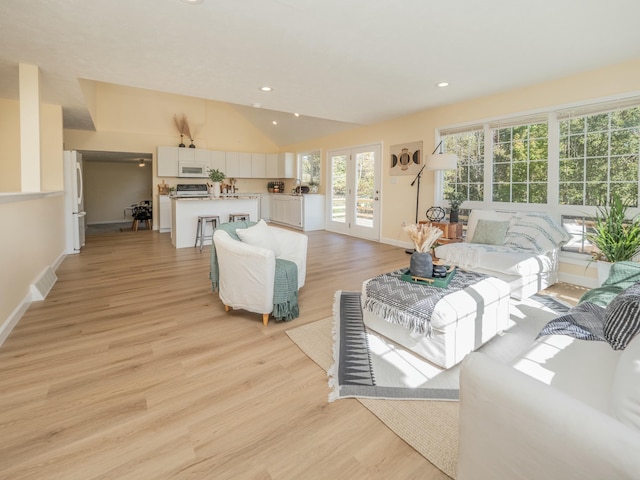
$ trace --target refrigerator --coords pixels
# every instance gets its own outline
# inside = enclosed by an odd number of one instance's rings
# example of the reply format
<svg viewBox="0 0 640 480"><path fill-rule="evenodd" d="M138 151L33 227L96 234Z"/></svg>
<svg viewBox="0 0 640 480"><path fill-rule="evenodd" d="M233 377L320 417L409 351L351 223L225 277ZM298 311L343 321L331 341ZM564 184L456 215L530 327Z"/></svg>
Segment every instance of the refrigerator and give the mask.
<svg viewBox="0 0 640 480"><path fill-rule="evenodd" d="M65 203L66 254L77 254L85 244L85 221L86 213L84 209L83 182L83 170L82 155L76 151L64 151L64 181Z"/></svg>

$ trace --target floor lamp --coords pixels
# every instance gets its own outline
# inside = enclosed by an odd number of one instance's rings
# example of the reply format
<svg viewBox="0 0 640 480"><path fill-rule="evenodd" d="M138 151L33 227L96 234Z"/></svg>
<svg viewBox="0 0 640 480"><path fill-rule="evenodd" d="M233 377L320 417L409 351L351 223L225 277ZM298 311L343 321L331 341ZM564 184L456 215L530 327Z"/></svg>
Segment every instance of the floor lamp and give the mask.
<svg viewBox="0 0 640 480"><path fill-rule="evenodd" d="M415 220L416 225L418 223L419 207L419 196L421 175L424 169L435 171L457 169L457 154L448 154L442 153L441 148L443 143L442 139L432 153L425 158L424 164L414 179L411 183L412 188L417 181L416 205ZM405 253L412 254L414 249L407 249ZM439 149L440 153L436 153Z"/></svg>

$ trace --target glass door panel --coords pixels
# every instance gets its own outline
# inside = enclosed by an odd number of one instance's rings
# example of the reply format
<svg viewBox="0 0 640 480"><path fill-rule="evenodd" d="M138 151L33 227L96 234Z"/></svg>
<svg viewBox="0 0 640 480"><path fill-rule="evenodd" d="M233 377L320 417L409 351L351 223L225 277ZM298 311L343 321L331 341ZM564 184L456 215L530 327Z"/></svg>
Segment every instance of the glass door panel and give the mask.
<svg viewBox="0 0 640 480"><path fill-rule="evenodd" d="M374 240L379 240L379 179L380 145L374 145L346 150L328 152L328 159L330 167L330 197L328 201L329 218L327 220L327 230L354 235L363 238Z"/></svg>

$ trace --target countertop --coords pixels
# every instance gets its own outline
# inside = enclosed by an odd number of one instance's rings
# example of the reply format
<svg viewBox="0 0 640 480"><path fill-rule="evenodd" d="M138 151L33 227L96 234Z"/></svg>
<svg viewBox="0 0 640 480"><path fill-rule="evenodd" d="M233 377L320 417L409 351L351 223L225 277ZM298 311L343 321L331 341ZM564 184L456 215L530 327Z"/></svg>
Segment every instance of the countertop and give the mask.
<svg viewBox="0 0 640 480"><path fill-rule="evenodd" d="M186 196L182 197L178 196L173 196L169 198L173 199L180 201L207 200L217 201L222 200L245 199L255 199L260 198L261 194L223 194L218 197L214 197L213 195L193 196Z"/></svg>

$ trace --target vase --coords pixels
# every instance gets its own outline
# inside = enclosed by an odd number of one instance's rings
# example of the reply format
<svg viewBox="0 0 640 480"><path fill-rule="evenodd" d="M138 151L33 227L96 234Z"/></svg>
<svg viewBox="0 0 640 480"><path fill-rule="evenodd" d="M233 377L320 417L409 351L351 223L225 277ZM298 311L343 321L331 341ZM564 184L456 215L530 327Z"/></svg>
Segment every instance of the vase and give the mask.
<svg viewBox="0 0 640 480"><path fill-rule="evenodd" d="M459 219L459 211L457 210L450 210L450 223L458 223Z"/></svg>
<svg viewBox="0 0 640 480"><path fill-rule="evenodd" d="M417 252L412 253L410 260L410 272L412 276L420 277L425 278L431 278L433 275L433 262L432 255L427 252L419 252L415 251Z"/></svg>
<svg viewBox="0 0 640 480"><path fill-rule="evenodd" d="M611 269L612 263L605 261L599 260L595 262L596 264L597 277L598 281L598 286L601 286L608 277Z"/></svg>
<svg viewBox="0 0 640 480"><path fill-rule="evenodd" d="M221 186L220 182L213 182L212 187L212 194L214 198L216 198L220 197L221 193Z"/></svg>

